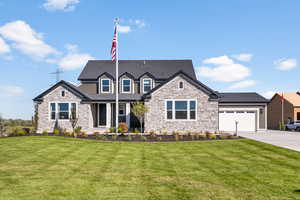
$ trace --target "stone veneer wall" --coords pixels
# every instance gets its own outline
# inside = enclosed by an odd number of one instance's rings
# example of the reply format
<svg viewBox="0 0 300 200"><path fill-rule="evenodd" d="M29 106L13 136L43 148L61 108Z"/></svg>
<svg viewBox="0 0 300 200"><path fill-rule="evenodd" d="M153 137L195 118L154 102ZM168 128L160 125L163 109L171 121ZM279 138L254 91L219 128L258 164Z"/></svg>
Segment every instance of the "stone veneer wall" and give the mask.
<svg viewBox="0 0 300 200"><path fill-rule="evenodd" d="M145 102L145 105L148 106L149 110L145 117L145 131L147 132L152 130L157 131L167 131L169 134L173 131L218 131L218 102L214 101L208 101L209 96L188 82L180 76L178 76L163 86L158 90L152 93L150 100ZM178 121L180 120L168 121L166 119L166 115L165 100L168 99L197 99L197 121ZM181 80L184 84L184 89L179 89L178 85Z"/></svg>
<svg viewBox="0 0 300 200"><path fill-rule="evenodd" d="M55 121L51 120L50 121L49 107L50 107L49 103L52 102L68 103L70 102L77 103L77 110L78 118L79 118L77 126L81 126L83 131L87 131L88 132L93 126L93 122L91 109L91 105L89 104L81 104L81 99L62 86L59 86L48 94L44 96L43 101L42 103L38 104L38 118L39 116L38 125L38 133L42 133L45 130L49 131L53 131L55 125ZM58 123L59 127L64 128L68 130L72 130L72 128L71 123L67 120L58 120ZM65 91L65 95L64 97L60 96L62 91Z"/></svg>

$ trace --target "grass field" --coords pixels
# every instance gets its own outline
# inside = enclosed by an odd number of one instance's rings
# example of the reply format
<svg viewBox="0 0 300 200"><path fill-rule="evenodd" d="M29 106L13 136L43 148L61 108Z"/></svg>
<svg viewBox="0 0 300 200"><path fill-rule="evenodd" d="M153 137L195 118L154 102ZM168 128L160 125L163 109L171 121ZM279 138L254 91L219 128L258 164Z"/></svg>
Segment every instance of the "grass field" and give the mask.
<svg viewBox="0 0 300 200"><path fill-rule="evenodd" d="M130 200L143 199L182 200L195 199L243 199L260 200L275 199L279 200L292 199L300 199L300 193L294 192L300 189L300 153L244 139L237 140L166 143L125 143L119 142L111 143L59 137L17 137L0 139L0 200L93 200L102 199L109 200L126 199Z"/></svg>

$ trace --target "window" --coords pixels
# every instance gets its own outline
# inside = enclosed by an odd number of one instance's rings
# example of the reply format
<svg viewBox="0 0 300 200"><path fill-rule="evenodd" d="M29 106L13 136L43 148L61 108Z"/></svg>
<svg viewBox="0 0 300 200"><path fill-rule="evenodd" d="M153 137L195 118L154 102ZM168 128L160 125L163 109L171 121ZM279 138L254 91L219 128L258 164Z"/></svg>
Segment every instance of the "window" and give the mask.
<svg viewBox="0 0 300 200"><path fill-rule="evenodd" d="M175 101L175 119L187 119L187 101Z"/></svg>
<svg viewBox="0 0 300 200"><path fill-rule="evenodd" d="M61 94L62 97L66 96L65 95L65 91L62 91Z"/></svg>
<svg viewBox="0 0 300 200"><path fill-rule="evenodd" d="M58 113L59 119L69 119L69 103L58 103Z"/></svg>
<svg viewBox="0 0 300 200"><path fill-rule="evenodd" d="M50 119L51 120L67 120L69 119L71 115L76 118L77 116L77 104L75 103L57 103L51 102L49 107Z"/></svg>
<svg viewBox="0 0 300 200"><path fill-rule="evenodd" d="M191 119L195 120L196 118L196 101L190 101L190 119Z"/></svg>
<svg viewBox="0 0 300 200"><path fill-rule="evenodd" d="M167 101L167 119L171 119L174 117L172 117L173 103L172 101Z"/></svg>
<svg viewBox="0 0 300 200"><path fill-rule="evenodd" d="M110 80L108 79L101 79L101 93L110 93Z"/></svg>
<svg viewBox="0 0 300 200"><path fill-rule="evenodd" d="M126 105L124 104L119 104L119 116L125 116L126 114Z"/></svg>
<svg viewBox="0 0 300 200"><path fill-rule="evenodd" d="M143 79L143 93L147 93L151 91L152 87L152 80L150 79Z"/></svg>
<svg viewBox="0 0 300 200"><path fill-rule="evenodd" d="M182 89L184 88L183 82L181 80L179 83L179 88Z"/></svg>
<svg viewBox="0 0 300 200"><path fill-rule="evenodd" d="M196 120L196 101L194 100L167 100L166 103L166 119L169 120Z"/></svg>
<svg viewBox="0 0 300 200"><path fill-rule="evenodd" d="M125 93L130 93L131 91L131 80L129 79L123 79L122 82L122 92Z"/></svg>
<svg viewBox="0 0 300 200"><path fill-rule="evenodd" d="M297 120L300 120L300 112L297 112Z"/></svg>
<svg viewBox="0 0 300 200"><path fill-rule="evenodd" d="M55 103L51 103L50 106L50 118L51 120L55 120L56 118L56 104Z"/></svg>

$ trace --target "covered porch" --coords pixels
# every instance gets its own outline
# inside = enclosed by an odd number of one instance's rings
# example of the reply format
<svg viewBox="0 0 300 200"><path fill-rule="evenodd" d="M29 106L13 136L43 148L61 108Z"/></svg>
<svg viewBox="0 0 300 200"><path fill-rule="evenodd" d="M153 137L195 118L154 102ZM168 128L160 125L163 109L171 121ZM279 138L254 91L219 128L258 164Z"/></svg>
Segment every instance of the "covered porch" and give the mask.
<svg viewBox="0 0 300 200"><path fill-rule="evenodd" d="M91 107L93 122L93 130L102 129L100 130L107 129L108 129L112 127L115 127L115 116L116 106L115 102L99 102L95 103L91 103ZM119 123L124 122L127 124L129 129L132 129L140 127L139 120L131 113L132 103L130 102L119 102Z"/></svg>

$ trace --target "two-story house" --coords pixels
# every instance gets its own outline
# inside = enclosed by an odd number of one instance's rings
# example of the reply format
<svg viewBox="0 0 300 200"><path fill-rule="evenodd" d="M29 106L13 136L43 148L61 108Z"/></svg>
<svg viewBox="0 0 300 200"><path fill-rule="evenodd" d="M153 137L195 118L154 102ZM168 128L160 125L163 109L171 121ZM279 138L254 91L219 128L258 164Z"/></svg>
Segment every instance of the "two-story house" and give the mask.
<svg viewBox="0 0 300 200"><path fill-rule="evenodd" d="M266 128L266 105L268 101L264 98L256 93L218 93L197 80L193 65L191 60L123 60L119 61L119 83L116 83L115 70L115 63L109 60L96 60L89 61L79 76L80 85L76 86L65 81L61 81L38 96L34 100L37 109L38 117L38 132L45 130L51 131L56 124L62 128L71 129L71 125L69 120L72 109L75 109L78 117L78 126L80 126L89 133L96 131L104 131L111 127L115 127L115 92L116 84L119 84L119 122L126 122L131 129L140 127L139 122L135 116L131 113L132 103L136 101L143 101L150 111L146 113L144 125L146 131L166 131L170 133L175 130L182 131L215 131L220 130L233 131L235 128L235 120L239 120L239 130L254 131Z"/></svg>

